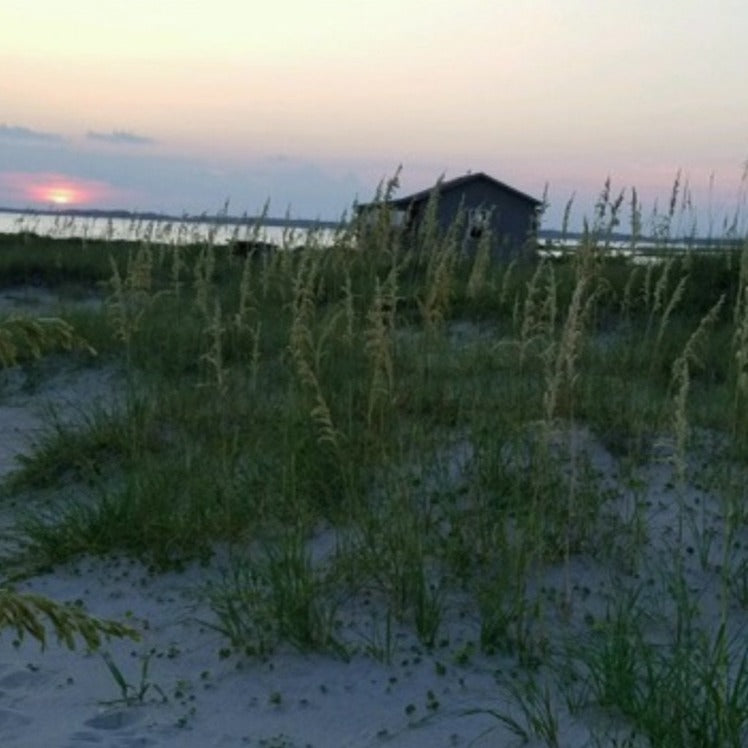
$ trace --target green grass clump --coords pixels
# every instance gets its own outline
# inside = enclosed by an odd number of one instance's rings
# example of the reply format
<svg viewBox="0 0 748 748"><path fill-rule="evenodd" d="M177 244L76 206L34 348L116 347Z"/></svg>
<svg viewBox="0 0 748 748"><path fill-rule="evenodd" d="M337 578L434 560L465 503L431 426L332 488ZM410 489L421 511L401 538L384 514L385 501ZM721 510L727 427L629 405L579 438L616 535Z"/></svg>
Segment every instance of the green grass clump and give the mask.
<svg viewBox="0 0 748 748"><path fill-rule="evenodd" d="M73 650L77 639L81 639L89 649L99 648L103 637L127 637L137 639L138 635L134 630L117 622L101 620L74 606L64 605L43 596L17 592L3 583L0 587L0 631L10 628L14 630L19 641L28 634L45 648L48 638L48 628L53 631L59 642ZM39 358L50 350L60 347L67 349L78 346L86 345L63 320L55 318L41 320L11 317L0 321L0 368L5 368L26 357Z"/></svg>

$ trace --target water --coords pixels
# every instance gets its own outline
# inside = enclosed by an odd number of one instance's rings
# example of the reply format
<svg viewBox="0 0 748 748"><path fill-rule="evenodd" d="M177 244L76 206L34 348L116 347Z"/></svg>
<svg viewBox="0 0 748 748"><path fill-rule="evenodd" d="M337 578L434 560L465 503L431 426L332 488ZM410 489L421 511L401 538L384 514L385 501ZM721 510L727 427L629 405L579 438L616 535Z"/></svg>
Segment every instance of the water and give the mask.
<svg viewBox="0 0 748 748"><path fill-rule="evenodd" d="M156 244L181 245L192 243L207 243L225 245L235 240L241 241L254 240L287 247L305 245L312 232L315 246L326 246L332 243L337 231L331 228L314 229L263 225L258 227L253 220L238 224L209 221L192 221L143 218L136 217L118 218L71 216L60 214L29 214L17 212L0 212L0 233L17 233L25 231L56 238L84 238L94 240L148 241ZM606 252L611 256L629 257L634 263L658 262L668 255L693 249L690 242L669 241L665 244L641 238L633 249L629 240L612 240L606 242ZM561 257L579 246L579 237L544 239L541 233L539 254L551 257Z"/></svg>
<svg viewBox="0 0 748 748"><path fill-rule="evenodd" d="M0 212L0 233L32 232L39 235L57 238L82 238L94 240L108 240L147 241L159 244L183 244L208 242L218 245L224 245L236 240L242 241L251 240L272 243L282 247L304 245L312 232L316 244L325 245L331 243L336 232L331 228L313 229L262 225L257 227L253 220L238 224L196 221L132 218L115 218Z"/></svg>

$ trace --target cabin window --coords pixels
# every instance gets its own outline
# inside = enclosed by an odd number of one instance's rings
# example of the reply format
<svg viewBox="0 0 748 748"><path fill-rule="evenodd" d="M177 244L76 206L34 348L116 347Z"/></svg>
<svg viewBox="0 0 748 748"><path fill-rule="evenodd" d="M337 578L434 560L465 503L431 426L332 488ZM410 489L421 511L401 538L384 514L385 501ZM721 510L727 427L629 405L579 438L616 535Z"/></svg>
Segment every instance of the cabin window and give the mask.
<svg viewBox="0 0 748 748"><path fill-rule="evenodd" d="M401 209L392 209L390 220L391 226L395 227L400 228L404 226L406 222L406 211Z"/></svg>
<svg viewBox="0 0 748 748"><path fill-rule="evenodd" d="M489 229L490 219L490 210L484 207L470 209L468 212L468 222L467 229L469 238L474 239L480 239L484 232Z"/></svg>
<svg viewBox="0 0 748 748"><path fill-rule="evenodd" d="M373 228L378 225L381 220L382 212L386 210L388 216L390 227L395 228L400 228L405 225L407 217L407 211L400 209L392 208L385 206L378 205L373 209L368 209L364 212L363 217L364 224L368 228Z"/></svg>

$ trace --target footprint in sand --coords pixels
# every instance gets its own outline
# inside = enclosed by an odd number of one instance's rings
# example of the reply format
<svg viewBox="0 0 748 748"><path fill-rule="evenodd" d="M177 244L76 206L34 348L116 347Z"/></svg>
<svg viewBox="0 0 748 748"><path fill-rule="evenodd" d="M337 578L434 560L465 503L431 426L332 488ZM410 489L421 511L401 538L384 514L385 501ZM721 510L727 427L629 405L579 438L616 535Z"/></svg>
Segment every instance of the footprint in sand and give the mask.
<svg viewBox="0 0 748 748"><path fill-rule="evenodd" d="M103 742L103 738L97 734L86 732L75 732L70 738L70 743L68 744L68 748L72 748L80 744L89 745L101 744Z"/></svg>
<svg viewBox="0 0 748 748"><path fill-rule="evenodd" d="M51 676L34 671L28 670L15 670L0 678L0 689L12 689L19 688L36 687L49 680Z"/></svg>
<svg viewBox="0 0 748 748"><path fill-rule="evenodd" d="M85 726L90 729L77 732L71 736L67 748L82 748L87 745L98 745L105 744L109 748L148 748L156 745L157 741L145 736L132 735L132 730L127 730L141 721L142 715L133 709L122 709L107 712L97 715L85 721ZM116 735L112 732L124 730L125 734Z"/></svg>
<svg viewBox="0 0 748 748"><path fill-rule="evenodd" d="M108 742L105 744L111 748L148 748L156 745L156 741L150 738L125 736L115 738L116 742L111 742L111 735L106 735ZM105 738L96 733L80 731L72 735L68 744L67 748L82 748L89 745L100 745L104 743Z"/></svg>
<svg viewBox="0 0 748 748"><path fill-rule="evenodd" d="M140 720L141 716L132 709L128 710L120 710L105 712L89 719L84 723L86 727L93 728L99 730L118 730L130 727Z"/></svg>
<svg viewBox="0 0 748 748"><path fill-rule="evenodd" d="M32 722L31 718L19 712L11 710L0 709L0 730L12 730L27 726Z"/></svg>

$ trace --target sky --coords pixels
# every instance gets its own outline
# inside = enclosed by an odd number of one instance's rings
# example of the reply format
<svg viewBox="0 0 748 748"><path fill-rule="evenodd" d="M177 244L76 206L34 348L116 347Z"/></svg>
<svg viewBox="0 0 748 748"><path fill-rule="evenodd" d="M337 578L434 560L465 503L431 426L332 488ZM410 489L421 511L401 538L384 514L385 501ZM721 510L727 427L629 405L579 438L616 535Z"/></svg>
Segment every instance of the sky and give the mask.
<svg viewBox="0 0 748 748"><path fill-rule="evenodd" d="M748 3L743 0L455 0L178 0L2 0L0 31L0 205L12 207L85 207L196 213L219 211L228 199L230 214L257 214L269 200L269 214L337 220L353 203L371 200L379 183L401 167L399 197L471 171L482 171L535 197L549 196L544 227L558 227L570 198L572 225L591 215L596 198L609 177L614 194L634 187L647 210L666 209L677 174L702 234L745 205L745 166L748 159Z"/></svg>

